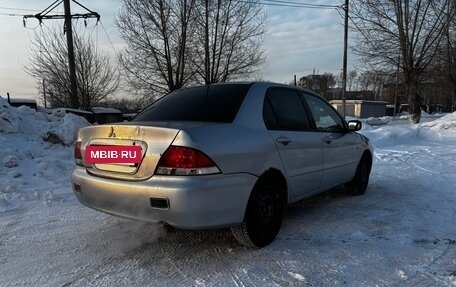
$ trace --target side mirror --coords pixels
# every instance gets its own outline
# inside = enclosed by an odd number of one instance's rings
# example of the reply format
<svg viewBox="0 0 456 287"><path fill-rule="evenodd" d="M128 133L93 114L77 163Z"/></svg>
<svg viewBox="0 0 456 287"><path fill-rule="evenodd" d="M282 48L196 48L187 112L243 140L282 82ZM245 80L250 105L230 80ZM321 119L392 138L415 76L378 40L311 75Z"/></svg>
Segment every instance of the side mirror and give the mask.
<svg viewBox="0 0 456 287"><path fill-rule="evenodd" d="M352 132L357 131L359 131L362 127L362 122L358 120L351 120L347 122L348 126L348 131Z"/></svg>

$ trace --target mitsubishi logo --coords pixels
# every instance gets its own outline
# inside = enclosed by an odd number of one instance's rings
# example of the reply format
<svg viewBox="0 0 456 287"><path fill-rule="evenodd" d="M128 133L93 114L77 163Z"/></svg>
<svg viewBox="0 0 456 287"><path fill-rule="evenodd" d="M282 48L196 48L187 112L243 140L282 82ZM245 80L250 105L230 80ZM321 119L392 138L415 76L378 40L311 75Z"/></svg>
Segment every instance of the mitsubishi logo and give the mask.
<svg viewBox="0 0 456 287"><path fill-rule="evenodd" d="M116 137L116 132L115 134L114 129L112 126L108 135L108 137Z"/></svg>

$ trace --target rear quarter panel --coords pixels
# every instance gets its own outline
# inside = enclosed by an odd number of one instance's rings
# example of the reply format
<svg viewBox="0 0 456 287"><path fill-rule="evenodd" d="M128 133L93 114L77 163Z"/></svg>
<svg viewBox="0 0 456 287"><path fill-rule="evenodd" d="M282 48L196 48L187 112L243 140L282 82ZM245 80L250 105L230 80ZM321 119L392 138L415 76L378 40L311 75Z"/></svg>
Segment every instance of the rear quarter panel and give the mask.
<svg viewBox="0 0 456 287"><path fill-rule="evenodd" d="M181 130L172 144L192 147L200 150L207 154L216 164L224 174L243 173L248 173L257 176L259 176L271 167L273 167L282 171L282 165L273 141L269 134L265 131L243 127L235 124L224 124L220 125L205 126L192 129Z"/></svg>

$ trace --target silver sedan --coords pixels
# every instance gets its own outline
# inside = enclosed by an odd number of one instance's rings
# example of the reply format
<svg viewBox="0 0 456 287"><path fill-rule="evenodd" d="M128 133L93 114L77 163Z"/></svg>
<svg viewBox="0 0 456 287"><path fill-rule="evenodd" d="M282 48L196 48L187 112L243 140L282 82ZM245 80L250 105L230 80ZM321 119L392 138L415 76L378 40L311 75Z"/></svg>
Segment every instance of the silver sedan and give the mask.
<svg viewBox="0 0 456 287"><path fill-rule="evenodd" d="M200 86L174 91L147 107L129 122L86 127L79 131L75 151L76 166L72 174L72 185L75 194L82 204L103 212L132 219L164 223L177 228L198 229L228 226L237 240L248 246L262 247L272 242L280 230L285 206L344 183L350 192L356 195L362 194L366 191L372 164L372 150L368 139L355 131L361 129L361 122L354 120L347 123L327 101L314 93L300 88L274 83L255 82L251 83L228 83ZM132 161L118 159L117 152L128 154L133 146L139 153Z"/></svg>

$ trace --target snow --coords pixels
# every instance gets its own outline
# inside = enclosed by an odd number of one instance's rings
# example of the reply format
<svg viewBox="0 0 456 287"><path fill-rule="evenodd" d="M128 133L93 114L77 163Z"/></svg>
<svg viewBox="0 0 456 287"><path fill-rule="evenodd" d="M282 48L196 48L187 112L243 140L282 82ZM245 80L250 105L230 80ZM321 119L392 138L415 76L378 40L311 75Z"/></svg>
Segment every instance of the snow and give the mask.
<svg viewBox="0 0 456 287"><path fill-rule="evenodd" d="M160 225L126 220L95 211L81 205L72 194L69 178L73 167L73 145L77 129L88 124L84 119L57 109L50 114L36 112L26 107L12 108L0 97L0 286L283 286L456 286L456 136L456 113L429 118L427 122L415 125L408 124L406 120L390 120L379 126L371 126L364 121L361 133L369 137L375 149L373 170L369 187L364 196L352 197L341 187L292 205L287 208L282 229L277 239L270 245L262 249L249 249L237 244L227 229L202 231L169 230ZM56 143L51 142L48 134L53 134Z"/></svg>
<svg viewBox="0 0 456 287"><path fill-rule="evenodd" d="M456 135L455 131L456 127L456 114L452 113L444 116L439 119L435 120L431 122L424 123L423 122L422 127L431 129L432 130L446 137L449 137L454 138Z"/></svg>

